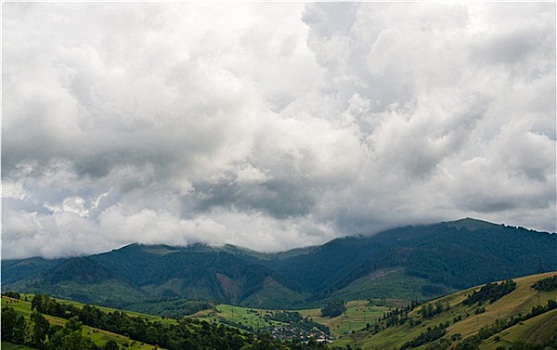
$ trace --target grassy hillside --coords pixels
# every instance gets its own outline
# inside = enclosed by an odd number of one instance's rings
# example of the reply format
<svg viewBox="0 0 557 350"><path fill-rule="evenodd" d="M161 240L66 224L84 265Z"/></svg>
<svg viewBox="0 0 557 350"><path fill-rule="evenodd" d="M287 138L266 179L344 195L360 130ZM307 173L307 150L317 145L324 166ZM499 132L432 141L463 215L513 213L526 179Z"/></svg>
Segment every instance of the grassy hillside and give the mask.
<svg viewBox="0 0 557 350"><path fill-rule="evenodd" d="M114 340L121 346L127 344L129 349L142 349L151 350L155 346L148 344L143 344L136 342L125 336L102 330L86 326L83 326L83 335L91 337L92 341L101 348L104 347L105 343L110 340ZM29 301L17 300L4 296L2 296L1 303L2 307L7 306L12 307L18 313L24 316L28 324L31 313L31 304L32 296L28 296ZM66 319L45 315L45 317L51 325L56 325L63 326L67 321ZM28 349L27 347L23 347L20 345L7 345L6 349ZM83 304L66 301L63 302L71 303L77 306L82 306ZM140 316L136 313L128 313L132 316ZM148 318L153 316L144 315L140 315ZM3 342L2 344L2 349L5 349ZM112 309L104 309L106 310L115 311Z"/></svg>
<svg viewBox="0 0 557 350"><path fill-rule="evenodd" d="M552 311L529 320L527 320L506 330L500 334L491 337L483 342L480 347L483 350L495 350L499 347L509 347L514 343L518 342L537 343L542 343L545 339L549 339L557 334L557 310L552 310Z"/></svg>
<svg viewBox="0 0 557 350"><path fill-rule="evenodd" d="M189 317L197 318L211 322L220 322L243 329L247 329L255 331L262 329L267 329L278 323L276 322L270 322L263 317L270 311L263 309L243 307L226 304L218 304L214 309L204 310L197 313Z"/></svg>
<svg viewBox="0 0 557 350"><path fill-rule="evenodd" d="M371 305L369 301L363 300L355 300L346 303L346 311L341 315L333 318L321 316L321 312L319 308L315 309L300 310L301 314L306 317L310 317L315 321L329 327L334 338L339 338L348 333L366 328L366 324L375 322L375 320L383 315L383 313L390 309L388 306L379 306ZM392 305L393 300L383 301Z"/></svg>
<svg viewBox="0 0 557 350"><path fill-rule="evenodd" d="M375 333L373 329L366 331L359 331L344 337L334 344L341 345L349 344L353 347L360 347L364 349L399 349L406 343L415 339L425 332L439 325L448 323L445 334L442 339L427 343L416 348L423 349L435 343L441 345L440 341L455 346L464 339L477 335L482 328L489 327L497 321L528 314L534 306L547 304L548 300L557 298L555 291L538 292L530 286L540 279L556 275L555 272L536 275L514 279L517 285L514 291L491 303L463 305L463 301L480 287L472 288L432 301L432 305L438 303L446 310L426 320L420 313L421 307L416 308L408 313L408 320L403 324L387 327L384 320L378 324L381 330ZM534 343L541 343L555 334L555 325L557 316L556 309L525 321L506 329L482 341L479 345L479 349L494 349L498 346L507 346L516 341L526 341ZM409 324L411 319L414 325Z"/></svg>

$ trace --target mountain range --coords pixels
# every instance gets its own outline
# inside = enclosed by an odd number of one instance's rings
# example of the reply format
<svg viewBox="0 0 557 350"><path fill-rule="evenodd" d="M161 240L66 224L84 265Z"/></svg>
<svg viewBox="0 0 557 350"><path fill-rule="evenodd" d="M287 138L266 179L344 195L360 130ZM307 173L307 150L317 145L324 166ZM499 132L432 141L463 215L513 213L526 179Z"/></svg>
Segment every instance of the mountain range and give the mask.
<svg viewBox="0 0 557 350"><path fill-rule="evenodd" d="M183 247L132 244L116 250L94 255L51 260L36 258L2 261L2 291L35 292L85 302L117 307L123 307L156 300L193 299L229 303L246 306L284 309L315 306L334 298L350 299L391 298L410 300L424 300L492 281L557 270L557 234L495 224L470 218L430 225L408 226L389 230L373 235L335 239L323 245L297 249L279 253L262 253L230 245L215 247L199 244Z"/></svg>

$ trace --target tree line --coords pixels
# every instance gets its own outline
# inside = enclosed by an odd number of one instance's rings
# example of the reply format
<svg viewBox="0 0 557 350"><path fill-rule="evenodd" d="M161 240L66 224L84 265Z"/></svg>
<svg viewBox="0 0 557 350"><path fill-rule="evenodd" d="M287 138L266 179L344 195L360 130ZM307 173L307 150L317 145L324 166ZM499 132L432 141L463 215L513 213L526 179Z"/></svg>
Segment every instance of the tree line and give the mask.
<svg viewBox="0 0 557 350"><path fill-rule="evenodd" d="M420 335L408 342L407 342L400 347L401 350L418 347L426 343L434 341L443 337L446 333L445 329L449 327L449 322L445 322L438 325L432 328L428 327L425 332L420 333Z"/></svg>
<svg viewBox="0 0 557 350"><path fill-rule="evenodd" d="M20 315L11 307L3 307L1 314L2 321L1 326L2 333L1 337L2 341L29 346L41 350L97 350L99 349L112 350L120 349L115 341L108 341L104 347L100 348L92 341L90 337L83 335L82 330L83 323L79 321L77 317L72 317L67 321L63 327L58 325L51 325L45 317L39 312L35 310L31 314L28 323L24 317Z"/></svg>
<svg viewBox="0 0 557 350"><path fill-rule="evenodd" d="M557 290L557 275L550 277L539 280L535 283L531 287L539 291L552 291Z"/></svg>
<svg viewBox="0 0 557 350"><path fill-rule="evenodd" d="M479 291L474 291L474 293L468 296L463 302L464 305L471 305L477 302L481 305L481 304L488 301L492 303L515 290L517 284L512 280L506 280L499 284L495 283L488 283L481 287Z"/></svg>

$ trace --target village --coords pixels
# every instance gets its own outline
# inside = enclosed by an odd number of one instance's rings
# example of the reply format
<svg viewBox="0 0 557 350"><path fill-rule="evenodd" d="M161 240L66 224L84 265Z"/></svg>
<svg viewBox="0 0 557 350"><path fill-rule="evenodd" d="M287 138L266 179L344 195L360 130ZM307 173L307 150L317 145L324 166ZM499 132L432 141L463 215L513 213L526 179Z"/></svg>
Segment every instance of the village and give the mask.
<svg viewBox="0 0 557 350"><path fill-rule="evenodd" d="M329 335L323 331L315 327L309 330L302 327L296 325L284 324L285 325L275 326L270 329L270 333L274 339L289 340L296 339L303 342L307 342L313 339L318 342L331 342L331 339Z"/></svg>

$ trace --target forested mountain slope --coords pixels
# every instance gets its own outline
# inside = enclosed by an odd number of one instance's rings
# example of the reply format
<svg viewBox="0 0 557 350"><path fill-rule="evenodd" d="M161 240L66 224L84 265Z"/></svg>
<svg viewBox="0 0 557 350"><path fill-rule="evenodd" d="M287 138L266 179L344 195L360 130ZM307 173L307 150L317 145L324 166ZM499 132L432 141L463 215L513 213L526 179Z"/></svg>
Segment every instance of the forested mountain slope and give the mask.
<svg viewBox="0 0 557 350"><path fill-rule="evenodd" d="M399 266L405 268L406 275L420 277L434 283L460 289L494 280L525 275L557 269L555 255L557 244L557 235L533 231L522 228L503 226L472 219L465 219L457 221L432 225L412 226L385 231L369 237L351 237L334 240L320 247L315 248L310 254L305 254L286 259L273 259L261 262L282 274L292 277L308 291L316 293L341 289L357 279L372 273L379 269Z"/></svg>
<svg viewBox="0 0 557 350"><path fill-rule="evenodd" d="M163 298L205 299L214 301L272 308L297 308L340 295L348 298L357 294L359 298L387 297L391 298L422 299L492 281L557 270L555 255L557 244L557 235L520 228L494 224L472 219L463 219L458 221L393 229L373 235L336 239L320 246L272 254L260 253L234 246L214 247L195 245L189 247L149 246L133 244L117 250L87 257L54 260L34 259L2 262L2 289L46 293L56 296L116 306ZM389 287L389 295L378 295L373 285L412 285L413 295Z"/></svg>

